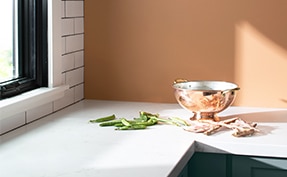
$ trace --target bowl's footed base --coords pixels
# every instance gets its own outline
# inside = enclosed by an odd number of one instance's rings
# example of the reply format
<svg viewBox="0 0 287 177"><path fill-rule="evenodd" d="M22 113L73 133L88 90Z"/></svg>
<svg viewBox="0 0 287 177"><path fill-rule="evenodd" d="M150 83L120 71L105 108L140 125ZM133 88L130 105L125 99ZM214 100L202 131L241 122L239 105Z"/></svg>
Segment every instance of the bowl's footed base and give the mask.
<svg viewBox="0 0 287 177"><path fill-rule="evenodd" d="M220 118L214 113L206 113L208 112L202 113L203 112L199 113L194 113L193 117L190 118L190 120L211 120L217 122L221 121L220 120Z"/></svg>

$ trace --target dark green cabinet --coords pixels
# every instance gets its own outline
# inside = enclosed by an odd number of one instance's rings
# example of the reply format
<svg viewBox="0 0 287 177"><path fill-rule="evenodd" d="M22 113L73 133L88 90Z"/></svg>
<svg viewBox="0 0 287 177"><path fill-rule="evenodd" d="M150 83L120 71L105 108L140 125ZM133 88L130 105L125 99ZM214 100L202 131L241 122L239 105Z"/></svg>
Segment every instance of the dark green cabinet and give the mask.
<svg viewBox="0 0 287 177"><path fill-rule="evenodd" d="M287 177L287 159L271 158L256 157L238 156L232 156L232 177L283 177Z"/></svg>
<svg viewBox="0 0 287 177"><path fill-rule="evenodd" d="M202 177L206 176L211 177L209 176L220 177L224 177L228 174L226 174L227 170L226 169L226 165L227 161L226 160L226 156L221 154L203 153L195 153L192 157L188 164L188 176L191 177Z"/></svg>
<svg viewBox="0 0 287 177"><path fill-rule="evenodd" d="M196 152L189 161L182 171L179 177L208 177L212 176L219 177L287 177L287 159L281 158L258 157L244 156L226 154L206 153Z"/></svg>
<svg viewBox="0 0 287 177"><path fill-rule="evenodd" d="M189 177L188 170L188 165L187 165L183 168L182 172L177 176L180 177Z"/></svg>

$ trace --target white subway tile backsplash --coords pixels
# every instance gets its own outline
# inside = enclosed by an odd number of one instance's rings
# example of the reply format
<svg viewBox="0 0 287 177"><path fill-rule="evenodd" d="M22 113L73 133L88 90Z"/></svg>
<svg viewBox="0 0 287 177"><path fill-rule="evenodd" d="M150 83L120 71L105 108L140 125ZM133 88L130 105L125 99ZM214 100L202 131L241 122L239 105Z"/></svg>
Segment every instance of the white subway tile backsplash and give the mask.
<svg viewBox="0 0 287 177"><path fill-rule="evenodd" d="M65 7L66 9L65 5L65 1L62 1L61 3L62 13L61 11L62 17L62 18L65 17Z"/></svg>
<svg viewBox="0 0 287 177"><path fill-rule="evenodd" d="M70 54L63 55L62 58L62 70L63 72L74 69L75 65L75 54L73 53L68 53Z"/></svg>
<svg viewBox="0 0 287 177"><path fill-rule="evenodd" d="M75 101L79 101L83 99L84 97L84 84L80 84L80 85L75 86Z"/></svg>
<svg viewBox="0 0 287 177"><path fill-rule="evenodd" d="M63 36L67 35L71 35L75 33L74 22L74 18L65 18L67 19L62 19L62 34Z"/></svg>
<svg viewBox="0 0 287 177"><path fill-rule="evenodd" d="M38 107L34 109L28 110L26 113L26 123L28 123L32 121L36 120L44 116L52 113L53 111L53 104L51 103L49 103Z"/></svg>
<svg viewBox="0 0 287 177"><path fill-rule="evenodd" d="M82 1L66 1L66 5L65 14L66 17L83 17L84 15L84 2Z"/></svg>
<svg viewBox="0 0 287 177"><path fill-rule="evenodd" d="M65 83L63 84L67 85L66 80L66 73L68 72L63 72L62 75L62 83Z"/></svg>
<svg viewBox="0 0 287 177"><path fill-rule="evenodd" d="M72 87L79 84L83 83L84 79L84 68L82 67L68 72L66 74L66 84L67 84L71 87Z"/></svg>
<svg viewBox="0 0 287 177"><path fill-rule="evenodd" d="M14 129L23 125L25 125L26 122L25 117L25 112L23 112L18 114L17 114L13 116L9 117L5 119L0 120L0 134L2 134L6 132Z"/></svg>
<svg viewBox="0 0 287 177"><path fill-rule="evenodd" d="M65 54L66 52L66 37L62 37L61 41L62 43L62 54Z"/></svg>
<svg viewBox="0 0 287 177"><path fill-rule="evenodd" d="M75 33L83 33L84 31L84 18L75 18Z"/></svg>
<svg viewBox="0 0 287 177"><path fill-rule="evenodd" d="M56 111L68 106L74 103L74 88L71 88L65 92L65 96L62 98L58 100L54 101L54 108L53 106L54 111Z"/></svg>
<svg viewBox="0 0 287 177"><path fill-rule="evenodd" d="M80 67L84 66L84 51L78 51L80 52L76 52L75 55L75 67L78 68L76 67Z"/></svg>
<svg viewBox="0 0 287 177"><path fill-rule="evenodd" d="M69 36L65 37L66 41L65 42L66 49L66 53L75 52L73 51L83 50L84 48L84 35L82 34L77 35Z"/></svg>

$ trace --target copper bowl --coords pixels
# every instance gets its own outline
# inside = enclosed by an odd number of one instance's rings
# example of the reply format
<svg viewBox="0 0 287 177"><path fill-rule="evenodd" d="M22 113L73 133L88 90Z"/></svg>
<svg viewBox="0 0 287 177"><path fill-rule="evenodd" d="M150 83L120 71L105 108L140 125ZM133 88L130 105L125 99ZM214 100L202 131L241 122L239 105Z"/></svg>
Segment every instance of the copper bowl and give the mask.
<svg viewBox="0 0 287 177"><path fill-rule="evenodd" d="M224 110L230 106L234 102L236 95L236 91L240 89L236 84L230 82L220 81L190 81L182 79L178 79L174 81L173 85L175 97L178 103L185 109L190 111L195 114L190 118L194 120L205 119L211 119L215 121L219 121L219 117L216 114Z"/></svg>

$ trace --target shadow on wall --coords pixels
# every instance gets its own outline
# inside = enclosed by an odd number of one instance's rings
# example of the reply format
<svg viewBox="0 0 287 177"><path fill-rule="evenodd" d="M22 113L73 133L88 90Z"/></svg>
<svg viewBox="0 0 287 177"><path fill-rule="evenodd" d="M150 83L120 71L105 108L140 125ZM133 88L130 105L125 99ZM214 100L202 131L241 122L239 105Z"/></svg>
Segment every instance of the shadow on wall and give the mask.
<svg viewBox="0 0 287 177"><path fill-rule="evenodd" d="M243 19L235 24L235 82L239 83L242 90L236 102L237 105L256 106L281 107L287 107L287 103L282 100L286 100L287 96L286 90L287 82L285 82L287 74L287 37L284 33L287 29L287 23L284 19L287 14L286 10L287 2L285 1L252 1L243 9L246 9L247 13L243 14Z"/></svg>
<svg viewBox="0 0 287 177"><path fill-rule="evenodd" d="M184 0L182 1L162 0L130 1L132 0L105 0L86 1L85 32L85 97L91 99L123 100L157 102L175 102L171 85L175 78L185 78L191 80L223 80L235 82L242 88L234 105L286 107L286 103L281 100L287 98L287 92L283 92L287 85L284 81L287 71L283 68L287 68L287 37L286 33L287 29L286 12L287 0L255 0L251 1L247 0L237 1L220 0L215 2L211 1Z"/></svg>

